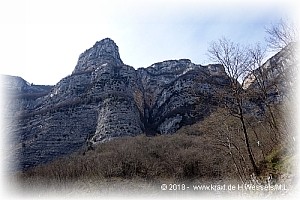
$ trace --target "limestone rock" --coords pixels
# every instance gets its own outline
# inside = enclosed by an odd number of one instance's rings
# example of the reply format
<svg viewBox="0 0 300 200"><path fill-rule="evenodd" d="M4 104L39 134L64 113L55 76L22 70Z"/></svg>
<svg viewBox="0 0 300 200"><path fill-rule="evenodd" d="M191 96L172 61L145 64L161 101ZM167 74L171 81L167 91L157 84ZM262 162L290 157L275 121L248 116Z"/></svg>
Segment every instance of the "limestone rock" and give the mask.
<svg viewBox="0 0 300 200"><path fill-rule="evenodd" d="M123 65L123 63L121 59L119 54L118 47L114 42L114 41L108 38L107 38L100 41L96 42L94 46L86 51L80 55L77 64L74 69L73 74L75 73L79 73L81 72L94 70L103 65L109 64L111 65L118 66Z"/></svg>
<svg viewBox="0 0 300 200"><path fill-rule="evenodd" d="M14 83L6 82L6 85L16 88L15 91L34 91L40 95L26 102L24 98L19 100L11 99L15 103L20 100L18 110L15 114L15 121L9 128L10 132L14 137L16 154L20 160L19 169L26 169L71 153L81 148L107 141L117 137L128 136L134 136L140 134L172 134L183 126L191 124L203 119L216 109L220 102L217 94L221 91L225 92L230 85L229 78L226 74L223 66L216 64L205 66L194 64L189 59L172 60L156 63L146 68L141 68L136 70L132 67L124 64L120 58L117 45L110 39L107 38L98 42L79 56L78 62L72 74L62 79L54 87L33 86L18 78Z"/></svg>
<svg viewBox="0 0 300 200"><path fill-rule="evenodd" d="M245 79L245 84L244 88L253 93L262 90L266 90L269 101L282 101L282 98L289 96L289 92L295 93L295 89L297 80L296 79L298 67L298 63L296 52L297 45L293 43L291 43L279 52L277 53L268 60L260 67L251 72Z"/></svg>

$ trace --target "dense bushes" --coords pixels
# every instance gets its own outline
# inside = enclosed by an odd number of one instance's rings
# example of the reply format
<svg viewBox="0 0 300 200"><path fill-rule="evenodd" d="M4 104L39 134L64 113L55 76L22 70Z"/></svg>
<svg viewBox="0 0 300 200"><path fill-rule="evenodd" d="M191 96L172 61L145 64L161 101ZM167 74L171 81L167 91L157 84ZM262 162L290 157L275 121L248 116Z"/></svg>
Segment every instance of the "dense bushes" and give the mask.
<svg viewBox="0 0 300 200"><path fill-rule="evenodd" d="M128 137L118 138L108 142L95 146L94 150L76 152L72 155L41 166L36 167L21 174L22 180L50 180L62 182L69 181L75 181L84 179L103 180L111 180L115 178L123 180L128 179L158 180L199 181L229 181L233 180L244 181L250 178L252 168L248 159L243 137L241 130L239 121L234 117L219 109L204 120L189 126L185 126L172 135L162 135L153 137L149 137L142 135L135 137ZM247 116L251 149L254 155L256 163L260 165L261 171L265 174L267 173L262 164L269 154L284 144L281 139L275 139L276 132L268 126L265 119L261 118L259 121L251 116ZM278 121L285 122L278 112L277 117Z"/></svg>
<svg viewBox="0 0 300 200"><path fill-rule="evenodd" d="M208 177L210 179L219 179L221 175L227 171L229 163L225 162L222 153L218 150L213 148L206 142L204 137L198 136L192 136L184 134L178 134L174 135L169 135L153 137L142 136L121 138L99 145L93 150L77 153L68 158L60 159L52 163L42 166L37 167L22 174L23 178L35 177L58 180L74 180L89 177L100 179L109 179L114 177L125 178L142 178L147 180L162 179L184 180L197 179Z"/></svg>

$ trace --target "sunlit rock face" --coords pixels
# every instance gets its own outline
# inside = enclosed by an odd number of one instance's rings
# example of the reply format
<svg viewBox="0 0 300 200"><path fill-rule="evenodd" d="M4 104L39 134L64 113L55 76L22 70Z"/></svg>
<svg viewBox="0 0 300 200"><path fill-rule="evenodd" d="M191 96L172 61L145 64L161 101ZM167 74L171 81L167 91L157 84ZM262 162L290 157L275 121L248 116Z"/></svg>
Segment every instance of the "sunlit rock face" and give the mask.
<svg viewBox="0 0 300 200"><path fill-rule="evenodd" d="M120 58L118 47L113 40L107 38L100 41L96 42L92 48L88 49L80 55L77 64L72 74L91 70L94 70L104 65L109 64L113 66L120 66L124 64Z"/></svg>
<svg viewBox="0 0 300 200"><path fill-rule="evenodd" d="M246 78L244 82L244 89L252 93L265 91L267 100L269 102L278 102L283 101L284 98L289 98L294 95L295 95L295 91L297 82L298 66L297 43L291 43L284 48L269 59L260 67L256 69L249 74Z"/></svg>

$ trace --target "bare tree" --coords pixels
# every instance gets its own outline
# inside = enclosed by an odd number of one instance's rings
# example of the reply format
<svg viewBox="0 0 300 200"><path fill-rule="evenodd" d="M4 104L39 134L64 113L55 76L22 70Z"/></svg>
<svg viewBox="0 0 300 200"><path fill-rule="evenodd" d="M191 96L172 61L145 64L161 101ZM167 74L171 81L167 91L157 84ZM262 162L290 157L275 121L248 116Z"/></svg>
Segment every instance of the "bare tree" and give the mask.
<svg viewBox="0 0 300 200"><path fill-rule="evenodd" d="M261 44L257 43L252 47L251 46L248 50L251 61L249 66L248 64L248 77L253 80L253 83L255 80L255 88L252 88L251 93L261 100L266 107L268 112L270 116L270 120L269 123L271 127L276 129L276 131L278 131L278 127L274 113L272 110L271 105L268 100L269 94L272 91L276 90L277 86L277 84L276 79L271 80L270 78L269 80L269 70L263 63L265 58L266 52L266 48L262 47Z"/></svg>
<svg viewBox="0 0 300 200"><path fill-rule="evenodd" d="M264 64L266 49L259 44L254 45L253 47L249 48L249 55L251 59L251 63L248 68L249 74L247 78L253 86L247 89L254 98L261 100L266 109L266 119L272 130L271 135L272 141L276 143L282 139L282 136L287 137L288 135L283 133L290 132L288 127L282 125L282 119L278 121L278 114L283 116L287 109L282 108L286 105L291 105L295 100L297 78L296 78L298 67L297 68L298 62L295 43L290 43L272 58ZM270 98L273 94L280 95L282 103L278 106L275 105Z"/></svg>
<svg viewBox="0 0 300 200"><path fill-rule="evenodd" d="M246 175L248 168L243 153L234 140L236 138L232 133L232 129L231 131L229 127L225 122L224 126L227 127L223 130L219 130L215 132L211 135L214 139L213 145L218 146L223 150L229 155L232 161L236 171L236 173L239 177L243 184L247 176Z"/></svg>
<svg viewBox="0 0 300 200"><path fill-rule="evenodd" d="M208 50L208 55L211 61L219 63L223 65L225 69L230 81L230 85L229 89L230 93L229 95L223 94L223 99L227 108L231 115L238 118L242 127L246 149L247 149L248 155L255 174L257 175L259 174L259 170L256 164L254 156L251 148L249 134L246 124L245 113L244 107L245 93L243 89L243 81L247 74L247 69L251 62L247 48L243 47L237 43L235 43L223 37L216 42L212 42Z"/></svg>
<svg viewBox="0 0 300 200"><path fill-rule="evenodd" d="M269 27L267 27L265 28L266 32L268 35L266 38L267 44L268 42L268 47L272 50L277 51L282 49L291 43L298 41L299 35L299 33L297 29L294 24L291 23L286 20L281 19L277 24L273 24Z"/></svg>

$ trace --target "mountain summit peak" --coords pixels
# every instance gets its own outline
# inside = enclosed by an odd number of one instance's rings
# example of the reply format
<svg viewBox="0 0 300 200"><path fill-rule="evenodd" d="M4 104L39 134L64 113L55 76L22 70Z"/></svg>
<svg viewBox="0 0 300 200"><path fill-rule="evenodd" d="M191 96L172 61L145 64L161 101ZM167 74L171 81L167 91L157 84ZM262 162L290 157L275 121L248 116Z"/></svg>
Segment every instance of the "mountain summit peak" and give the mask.
<svg viewBox="0 0 300 200"><path fill-rule="evenodd" d="M110 43L116 46L117 46L115 42L113 42L115 41L110 38L105 38L99 41L96 41L95 45L106 43Z"/></svg>
<svg viewBox="0 0 300 200"><path fill-rule="evenodd" d="M73 72L74 73L82 72L96 69L98 67L106 63L108 63L115 66L123 65L123 63L120 57L119 52L118 46L116 44L113 40L109 38L105 38L105 39L98 41L89 49L88 49L80 55L76 66Z"/></svg>

